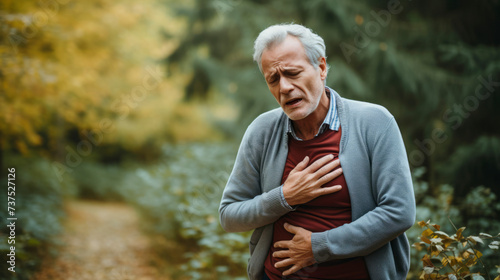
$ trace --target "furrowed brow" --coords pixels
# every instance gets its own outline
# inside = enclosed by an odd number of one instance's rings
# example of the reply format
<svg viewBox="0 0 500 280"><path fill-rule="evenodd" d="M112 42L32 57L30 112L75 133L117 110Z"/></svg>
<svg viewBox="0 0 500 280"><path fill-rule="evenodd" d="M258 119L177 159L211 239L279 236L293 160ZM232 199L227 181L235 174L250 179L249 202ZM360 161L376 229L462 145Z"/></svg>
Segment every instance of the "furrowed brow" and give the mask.
<svg viewBox="0 0 500 280"><path fill-rule="evenodd" d="M277 71L272 71L274 72L271 72L265 76L265 79L268 80L275 78L276 74L277 76Z"/></svg>

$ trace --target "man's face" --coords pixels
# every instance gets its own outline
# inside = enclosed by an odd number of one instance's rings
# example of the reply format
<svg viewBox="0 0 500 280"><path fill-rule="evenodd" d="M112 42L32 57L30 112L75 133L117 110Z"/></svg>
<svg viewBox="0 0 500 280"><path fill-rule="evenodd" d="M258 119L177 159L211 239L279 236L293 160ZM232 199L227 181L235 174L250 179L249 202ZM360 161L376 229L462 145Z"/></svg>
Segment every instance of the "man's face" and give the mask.
<svg viewBox="0 0 500 280"><path fill-rule="evenodd" d="M321 58L319 67L315 69L310 63L300 40L293 36L287 36L287 38L282 42L270 47L263 52L261 60L263 73L269 89L284 111L291 120L296 121L304 119L317 109L321 95L325 92L324 82L327 72L326 62L325 58Z"/></svg>

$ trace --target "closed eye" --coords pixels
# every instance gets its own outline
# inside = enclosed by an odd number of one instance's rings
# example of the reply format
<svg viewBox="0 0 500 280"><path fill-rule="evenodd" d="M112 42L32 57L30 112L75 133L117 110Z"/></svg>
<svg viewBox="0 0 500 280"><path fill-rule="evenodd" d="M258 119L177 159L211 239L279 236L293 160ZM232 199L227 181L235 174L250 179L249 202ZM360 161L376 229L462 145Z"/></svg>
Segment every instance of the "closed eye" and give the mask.
<svg viewBox="0 0 500 280"><path fill-rule="evenodd" d="M294 77L299 75L301 72L299 71L290 71L286 73L288 77L289 76Z"/></svg>
<svg viewBox="0 0 500 280"><path fill-rule="evenodd" d="M278 81L279 80L279 76L275 75L272 76L266 81L270 84L272 84Z"/></svg>

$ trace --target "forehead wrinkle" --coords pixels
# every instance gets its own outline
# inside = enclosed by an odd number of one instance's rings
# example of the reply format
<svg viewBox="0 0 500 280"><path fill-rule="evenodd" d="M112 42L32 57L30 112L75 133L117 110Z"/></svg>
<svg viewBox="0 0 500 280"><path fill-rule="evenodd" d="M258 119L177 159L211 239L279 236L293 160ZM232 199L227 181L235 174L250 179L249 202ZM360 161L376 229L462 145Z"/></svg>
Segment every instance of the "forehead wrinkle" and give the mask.
<svg viewBox="0 0 500 280"><path fill-rule="evenodd" d="M273 67L271 67L267 72L266 70L265 77L267 79L277 74L278 70Z"/></svg>
<svg viewBox="0 0 500 280"><path fill-rule="evenodd" d="M301 70L305 68L302 65L293 63L296 61L289 62L287 66L287 63L284 61L277 61L273 63L272 64L269 68L269 72L273 73L274 74L276 72L281 72L293 70Z"/></svg>
<svg viewBox="0 0 500 280"><path fill-rule="evenodd" d="M287 49L282 51L283 52L276 53L278 47L283 47L282 43L268 49L264 52L262 65L263 69L264 78L268 79L273 76L288 72L290 71L303 70L307 67L304 63L310 64L308 59L304 52Z"/></svg>

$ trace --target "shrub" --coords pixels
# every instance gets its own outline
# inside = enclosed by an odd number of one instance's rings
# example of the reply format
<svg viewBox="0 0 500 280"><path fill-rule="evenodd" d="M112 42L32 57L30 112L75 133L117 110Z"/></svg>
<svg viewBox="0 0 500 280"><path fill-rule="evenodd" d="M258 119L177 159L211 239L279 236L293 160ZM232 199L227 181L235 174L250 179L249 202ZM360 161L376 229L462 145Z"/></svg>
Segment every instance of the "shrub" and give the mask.
<svg viewBox="0 0 500 280"><path fill-rule="evenodd" d="M218 216L218 207L223 190L236 154L236 148L233 144L222 143L220 144L187 144L165 147L165 160L157 165L138 169L133 173L141 181L140 185L123 189L123 194L129 202L137 206L146 219L151 231L176 241L183 253L175 252L168 252L169 248L165 248L164 255L173 254L180 265L179 270L173 273L178 277L187 277L191 279L246 279L246 266L249 255L248 248L249 233L226 233L220 226Z"/></svg>
<svg viewBox="0 0 500 280"><path fill-rule="evenodd" d="M500 232L500 202L492 191L482 186L471 188L468 194L464 197L459 197L455 195L453 186L445 184L432 188L424 181L420 180L421 175L426 171L422 168L414 169L412 176L414 180L413 184L417 203L417 220L431 220L436 224L440 225L440 230L444 232L456 232L456 230L450 222L451 219L455 224L466 225L469 232ZM411 250L411 269L407 279L419 279L422 271L421 261L425 253L423 250ZM483 255L482 260L490 270L487 274L492 275L496 272L495 265L499 265L500 259L500 255L492 250L487 249L482 251ZM420 240L421 232L421 227L417 223L406 232L409 239L412 243Z"/></svg>
<svg viewBox="0 0 500 280"><path fill-rule="evenodd" d="M425 249L430 254L425 254L422 259L423 269L419 279L433 279L440 280L459 279L482 280L486 279L480 274L487 275L488 279L491 279L488 269L482 260L483 253L477 249L477 245L486 243L484 241L489 241L488 247L492 250L498 251L500 246L500 233L495 236L485 233L481 233L477 235L464 236L465 227L456 229L456 233L450 235L440 230L441 226L430 222L420 221L419 226L426 229L422 232L420 237L421 241L412 245L419 250ZM498 266L498 275L494 280L500 280L500 266Z"/></svg>
<svg viewBox="0 0 500 280"><path fill-rule="evenodd" d="M15 168L15 207L15 213L13 217L17 218L15 225L15 244L8 244L7 239L10 235L10 229L4 226L1 230L0 254L4 256L10 253L10 246L15 246L15 273L8 271L6 266L0 272L0 279L30 279L46 255L51 252L51 248L56 242L55 238L62 228L61 223L64 216L63 201L65 197L74 195L75 189L73 181L69 179L61 183L52 175L53 171L49 161L42 158L23 158L16 156L9 156L4 159L7 168ZM0 199L6 206L7 198L7 190L0 192ZM6 210L0 211L0 219L5 222L9 216ZM7 182L7 177L2 177L2 182Z"/></svg>

